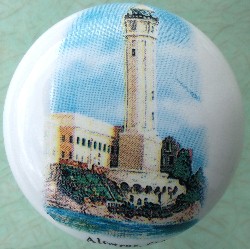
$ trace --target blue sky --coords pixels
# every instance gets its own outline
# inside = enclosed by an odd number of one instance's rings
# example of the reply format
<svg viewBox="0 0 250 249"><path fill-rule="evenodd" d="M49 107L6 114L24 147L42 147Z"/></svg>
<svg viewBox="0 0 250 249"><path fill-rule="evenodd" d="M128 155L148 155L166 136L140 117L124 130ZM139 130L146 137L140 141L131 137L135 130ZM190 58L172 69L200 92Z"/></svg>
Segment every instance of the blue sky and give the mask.
<svg viewBox="0 0 250 249"><path fill-rule="evenodd" d="M135 4L110 4L88 9L77 16L69 30L65 39L62 43L59 51L57 67L54 74L54 81L51 93L51 112L69 112L78 113L99 119L114 125L122 125L124 118L124 42L122 22L122 16ZM168 135L172 136L185 148L193 148L193 167L194 171L205 164L205 129L199 120L200 106L202 100L198 66L194 58L195 46L192 31L189 25L178 17L162 10L155 9L155 14L159 19L159 32L157 42L157 132L162 139Z"/></svg>

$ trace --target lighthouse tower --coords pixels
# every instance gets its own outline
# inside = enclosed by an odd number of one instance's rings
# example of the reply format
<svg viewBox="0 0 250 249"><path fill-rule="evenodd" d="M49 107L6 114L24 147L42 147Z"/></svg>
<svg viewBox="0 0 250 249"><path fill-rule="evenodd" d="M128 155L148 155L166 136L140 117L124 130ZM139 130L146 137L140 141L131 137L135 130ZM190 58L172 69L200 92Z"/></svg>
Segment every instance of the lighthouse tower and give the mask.
<svg viewBox="0 0 250 249"><path fill-rule="evenodd" d="M124 132L120 134L119 149L119 167L124 169L152 171L158 171L160 166L160 160L161 142L157 135L155 130L156 120L156 62L155 58L156 54L156 42L158 30L158 18L154 16L154 10L142 5L138 5L128 10L123 20L125 36L125 105Z"/></svg>

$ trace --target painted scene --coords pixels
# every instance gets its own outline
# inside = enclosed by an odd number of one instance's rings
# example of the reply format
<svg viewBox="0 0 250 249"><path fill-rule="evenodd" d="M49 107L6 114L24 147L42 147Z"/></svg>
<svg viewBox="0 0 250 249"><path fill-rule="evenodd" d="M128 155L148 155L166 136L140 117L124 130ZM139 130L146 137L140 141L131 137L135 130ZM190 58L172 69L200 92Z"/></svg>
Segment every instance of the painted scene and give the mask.
<svg viewBox="0 0 250 249"><path fill-rule="evenodd" d="M118 237L126 236L131 237L173 235L182 231L196 223L205 199L207 184L204 172L206 165L206 130L199 117L202 99L201 88L202 84L195 56L195 38L189 25L181 19L167 12L143 5L121 4L111 4L92 8L77 14L67 31L65 39L61 42L57 65L52 75L50 98L50 114L46 121L46 155L45 210L52 218L62 224L78 230L99 234L106 233Z"/></svg>

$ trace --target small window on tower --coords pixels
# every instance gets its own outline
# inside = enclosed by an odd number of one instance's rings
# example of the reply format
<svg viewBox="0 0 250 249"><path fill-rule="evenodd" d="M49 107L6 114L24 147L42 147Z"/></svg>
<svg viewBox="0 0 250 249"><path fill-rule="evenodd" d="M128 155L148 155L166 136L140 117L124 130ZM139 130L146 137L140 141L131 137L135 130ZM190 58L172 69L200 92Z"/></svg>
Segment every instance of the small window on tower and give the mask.
<svg viewBox="0 0 250 249"><path fill-rule="evenodd" d="M154 120L154 112L152 112L152 120Z"/></svg>
<svg viewBox="0 0 250 249"><path fill-rule="evenodd" d="M91 140L88 140L88 148L91 148L92 142L91 144Z"/></svg>
<svg viewBox="0 0 250 249"><path fill-rule="evenodd" d="M72 143L73 143L73 136L70 136L69 138L69 142Z"/></svg>
<svg viewBox="0 0 250 249"><path fill-rule="evenodd" d="M64 141L65 143L65 135L62 135L61 139L63 143Z"/></svg>
<svg viewBox="0 0 250 249"><path fill-rule="evenodd" d="M82 138L82 146L85 146L86 142L86 139L84 138Z"/></svg>
<svg viewBox="0 0 250 249"><path fill-rule="evenodd" d="M135 53L135 49L132 49L132 56L135 56L136 52Z"/></svg>
<svg viewBox="0 0 250 249"><path fill-rule="evenodd" d="M65 156L65 152L63 150L61 153L61 157L64 158Z"/></svg>
<svg viewBox="0 0 250 249"><path fill-rule="evenodd" d="M72 152L69 152L69 159L72 159Z"/></svg>
<svg viewBox="0 0 250 249"><path fill-rule="evenodd" d="M132 21L131 24L131 30L135 31L137 26L137 25L136 21Z"/></svg>
<svg viewBox="0 0 250 249"><path fill-rule="evenodd" d="M152 91L152 100L154 100L154 91Z"/></svg>

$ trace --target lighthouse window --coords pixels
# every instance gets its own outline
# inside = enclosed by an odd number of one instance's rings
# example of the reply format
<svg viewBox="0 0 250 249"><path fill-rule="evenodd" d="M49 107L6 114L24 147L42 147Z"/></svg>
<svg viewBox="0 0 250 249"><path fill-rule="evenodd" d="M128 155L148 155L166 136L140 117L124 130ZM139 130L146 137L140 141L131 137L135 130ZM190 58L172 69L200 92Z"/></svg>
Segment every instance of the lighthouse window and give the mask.
<svg viewBox="0 0 250 249"><path fill-rule="evenodd" d="M72 159L72 152L69 152L69 159Z"/></svg>
<svg viewBox="0 0 250 249"><path fill-rule="evenodd" d="M103 147L103 151L106 152L106 144L104 144Z"/></svg>
<svg viewBox="0 0 250 249"><path fill-rule="evenodd" d="M99 149L101 152L102 147L102 143L99 143Z"/></svg>
<svg viewBox="0 0 250 249"><path fill-rule="evenodd" d="M131 24L131 30L134 30L132 31L136 30L137 25L136 21L132 21Z"/></svg>
<svg viewBox="0 0 250 249"><path fill-rule="evenodd" d="M94 149L98 148L97 147L97 142L95 140L94 145Z"/></svg>
<svg viewBox="0 0 250 249"><path fill-rule="evenodd" d="M154 91L152 91L152 100L154 100Z"/></svg>
<svg viewBox="0 0 250 249"><path fill-rule="evenodd" d="M154 120L154 112L152 112L152 120Z"/></svg>
<svg viewBox="0 0 250 249"><path fill-rule="evenodd" d="M132 56L135 56L136 52L135 54L135 49L132 49Z"/></svg>
<svg viewBox="0 0 250 249"><path fill-rule="evenodd" d="M73 143L73 136L70 136L69 141L71 143Z"/></svg>
<svg viewBox="0 0 250 249"><path fill-rule="evenodd" d="M65 156L65 152L63 150L61 153L61 157L64 158Z"/></svg>
<svg viewBox="0 0 250 249"><path fill-rule="evenodd" d="M107 151L109 154L110 152L110 146L109 144Z"/></svg>
<svg viewBox="0 0 250 249"><path fill-rule="evenodd" d="M91 140L88 140L88 148L91 148Z"/></svg>
<svg viewBox="0 0 250 249"><path fill-rule="evenodd" d="M85 146L86 142L86 139L84 138L82 138L82 146Z"/></svg>
<svg viewBox="0 0 250 249"><path fill-rule="evenodd" d="M80 142L80 138L78 136L77 138L77 144L81 143Z"/></svg>
<svg viewBox="0 0 250 249"><path fill-rule="evenodd" d="M65 142L65 135L62 135L62 139L61 137L62 142Z"/></svg>

